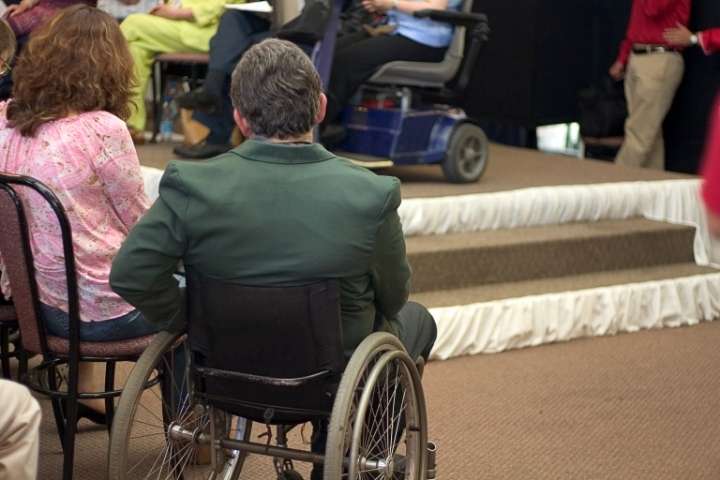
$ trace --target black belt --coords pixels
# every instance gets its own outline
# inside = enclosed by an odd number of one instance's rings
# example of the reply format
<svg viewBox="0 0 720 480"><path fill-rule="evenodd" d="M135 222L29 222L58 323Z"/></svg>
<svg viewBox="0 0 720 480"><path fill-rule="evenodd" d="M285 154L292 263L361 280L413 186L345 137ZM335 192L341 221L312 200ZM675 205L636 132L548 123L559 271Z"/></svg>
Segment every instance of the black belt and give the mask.
<svg viewBox="0 0 720 480"><path fill-rule="evenodd" d="M647 54L651 53L672 52L678 52L679 50L675 48L664 45L655 45L637 44L632 45L632 52L635 54Z"/></svg>

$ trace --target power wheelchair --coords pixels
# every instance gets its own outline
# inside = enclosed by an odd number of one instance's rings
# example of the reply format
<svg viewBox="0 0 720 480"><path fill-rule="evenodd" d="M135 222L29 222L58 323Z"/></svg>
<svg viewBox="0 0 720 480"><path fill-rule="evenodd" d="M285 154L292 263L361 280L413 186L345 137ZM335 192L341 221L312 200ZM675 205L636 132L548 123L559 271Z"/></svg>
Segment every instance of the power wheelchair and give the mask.
<svg viewBox="0 0 720 480"><path fill-rule="evenodd" d="M453 38L442 62L427 62L395 61L383 65L360 89L351 105L343 113L342 123L347 133L344 140L337 148L337 153L369 168L382 168L397 165L419 165L440 164L447 180L454 183L476 182L485 171L489 160L489 141L482 128L460 108L463 93L468 85L482 46L487 42L490 31L486 14L472 13L473 0L463 0L461 11L439 10L421 10L414 13L416 17L447 23L455 27Z"/></svg>
<svg viewBox="0 0 720 480"><path fill-rule="evenodd" d="M188 326L186 334L160 333L134 366L119 402L112 427L108 464L109 480L150 479L197 479L234 480L240 478L244 460L249 453L271 456L278 480L303 479L294 468L293 460L324 466L323 479L395 479L422 480L435 478L435 446L427 441L427 417L419 369L396 337L387 333L372 333L355 349L348 362L343 348L338 283L329 281L294 287L259 288L219 282L188 270L187 304ZM308 422L327 424L327 438L324 455L288 446L287 434L291 427ZM265 432L261 441L251 439L251 423L259 423Z"/></svg>

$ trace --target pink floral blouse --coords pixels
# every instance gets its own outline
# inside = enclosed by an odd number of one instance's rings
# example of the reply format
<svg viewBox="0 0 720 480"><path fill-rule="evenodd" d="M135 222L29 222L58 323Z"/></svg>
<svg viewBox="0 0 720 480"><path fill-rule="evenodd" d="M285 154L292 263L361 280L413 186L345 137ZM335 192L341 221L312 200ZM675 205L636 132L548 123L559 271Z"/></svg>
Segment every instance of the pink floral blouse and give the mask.
<svg viewBox="0 0 720 480"><path fill-rule="evenodd" d="M150 205L145 193L138 158L125 123L110 113L101 111L83 113L43 124L33 137L24 137L16 130L7 126L6 111L7 103L0 103L0 171L34 177L48 186L58 197L66 210L72 229L80 302L80 316L83 321L101 321L116 318L129 312L134 308L112 292L109 286L109 275L112 261L131 228ZM68 311L60 229L51 210L36 193L22 193L26 205L40 299L45 304ZM8 295L8 279L3 274L2 289Z"/></svg>

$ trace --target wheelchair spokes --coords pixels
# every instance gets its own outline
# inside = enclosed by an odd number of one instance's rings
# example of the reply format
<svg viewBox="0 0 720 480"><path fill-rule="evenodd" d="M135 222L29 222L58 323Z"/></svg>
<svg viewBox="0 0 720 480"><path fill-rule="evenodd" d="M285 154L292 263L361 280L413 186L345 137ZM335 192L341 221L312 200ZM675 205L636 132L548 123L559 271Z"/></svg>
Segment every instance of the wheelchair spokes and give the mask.
<svg viewBox="0 0 720 480"><path fill-rule="evenodd" d="M410 371L401 358L402 352L395 351L384 353L373 367L362 390L353 424L353 433L346 478L355 479L384 479L419 478L420 467L417 460L422 453L418 424L418 408Z"/></svg>
<svg viewBox="0 0 720 480"><path fill-rule="evenodd" d="M230 418L223 413L193 403L192 387L187 366L188 354L185 345L175 346L178 338L160 334L139 360L129 378L121 397L111 435L108 469L109 480L151 479L164 480L195 480L220 479L219 475L226 467L226 456L224 450L214 447L212 439L228 433L230 429Z"/></svg>
<svg viewBox="0 0 720 480"><path fill-rule="evenodd" d="M427 440L424 403L418 374L413 363L403 349L385 335L366 340L358 349L346 370L347 382L345 376L339 389L331 420L326 455L325 480L338 478L357 480L417 480L425 478L425 445Z"/></svg>

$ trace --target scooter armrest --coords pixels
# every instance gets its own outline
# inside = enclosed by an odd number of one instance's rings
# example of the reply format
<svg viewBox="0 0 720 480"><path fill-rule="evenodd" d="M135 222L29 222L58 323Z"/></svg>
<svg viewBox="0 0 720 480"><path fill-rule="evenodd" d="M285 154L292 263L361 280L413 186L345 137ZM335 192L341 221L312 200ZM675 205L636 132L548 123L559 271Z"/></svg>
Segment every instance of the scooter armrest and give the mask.
<svg viewBox="0 0 720 480"><path fill-rule="evenodd" d="M486 14L476 13L468 13L449 10L423 9L414 12L414 16L418 18L428 18L432 20L451 24L455 26L459 26L471 28L480 23L487 23L488 20Z"/></svg>

